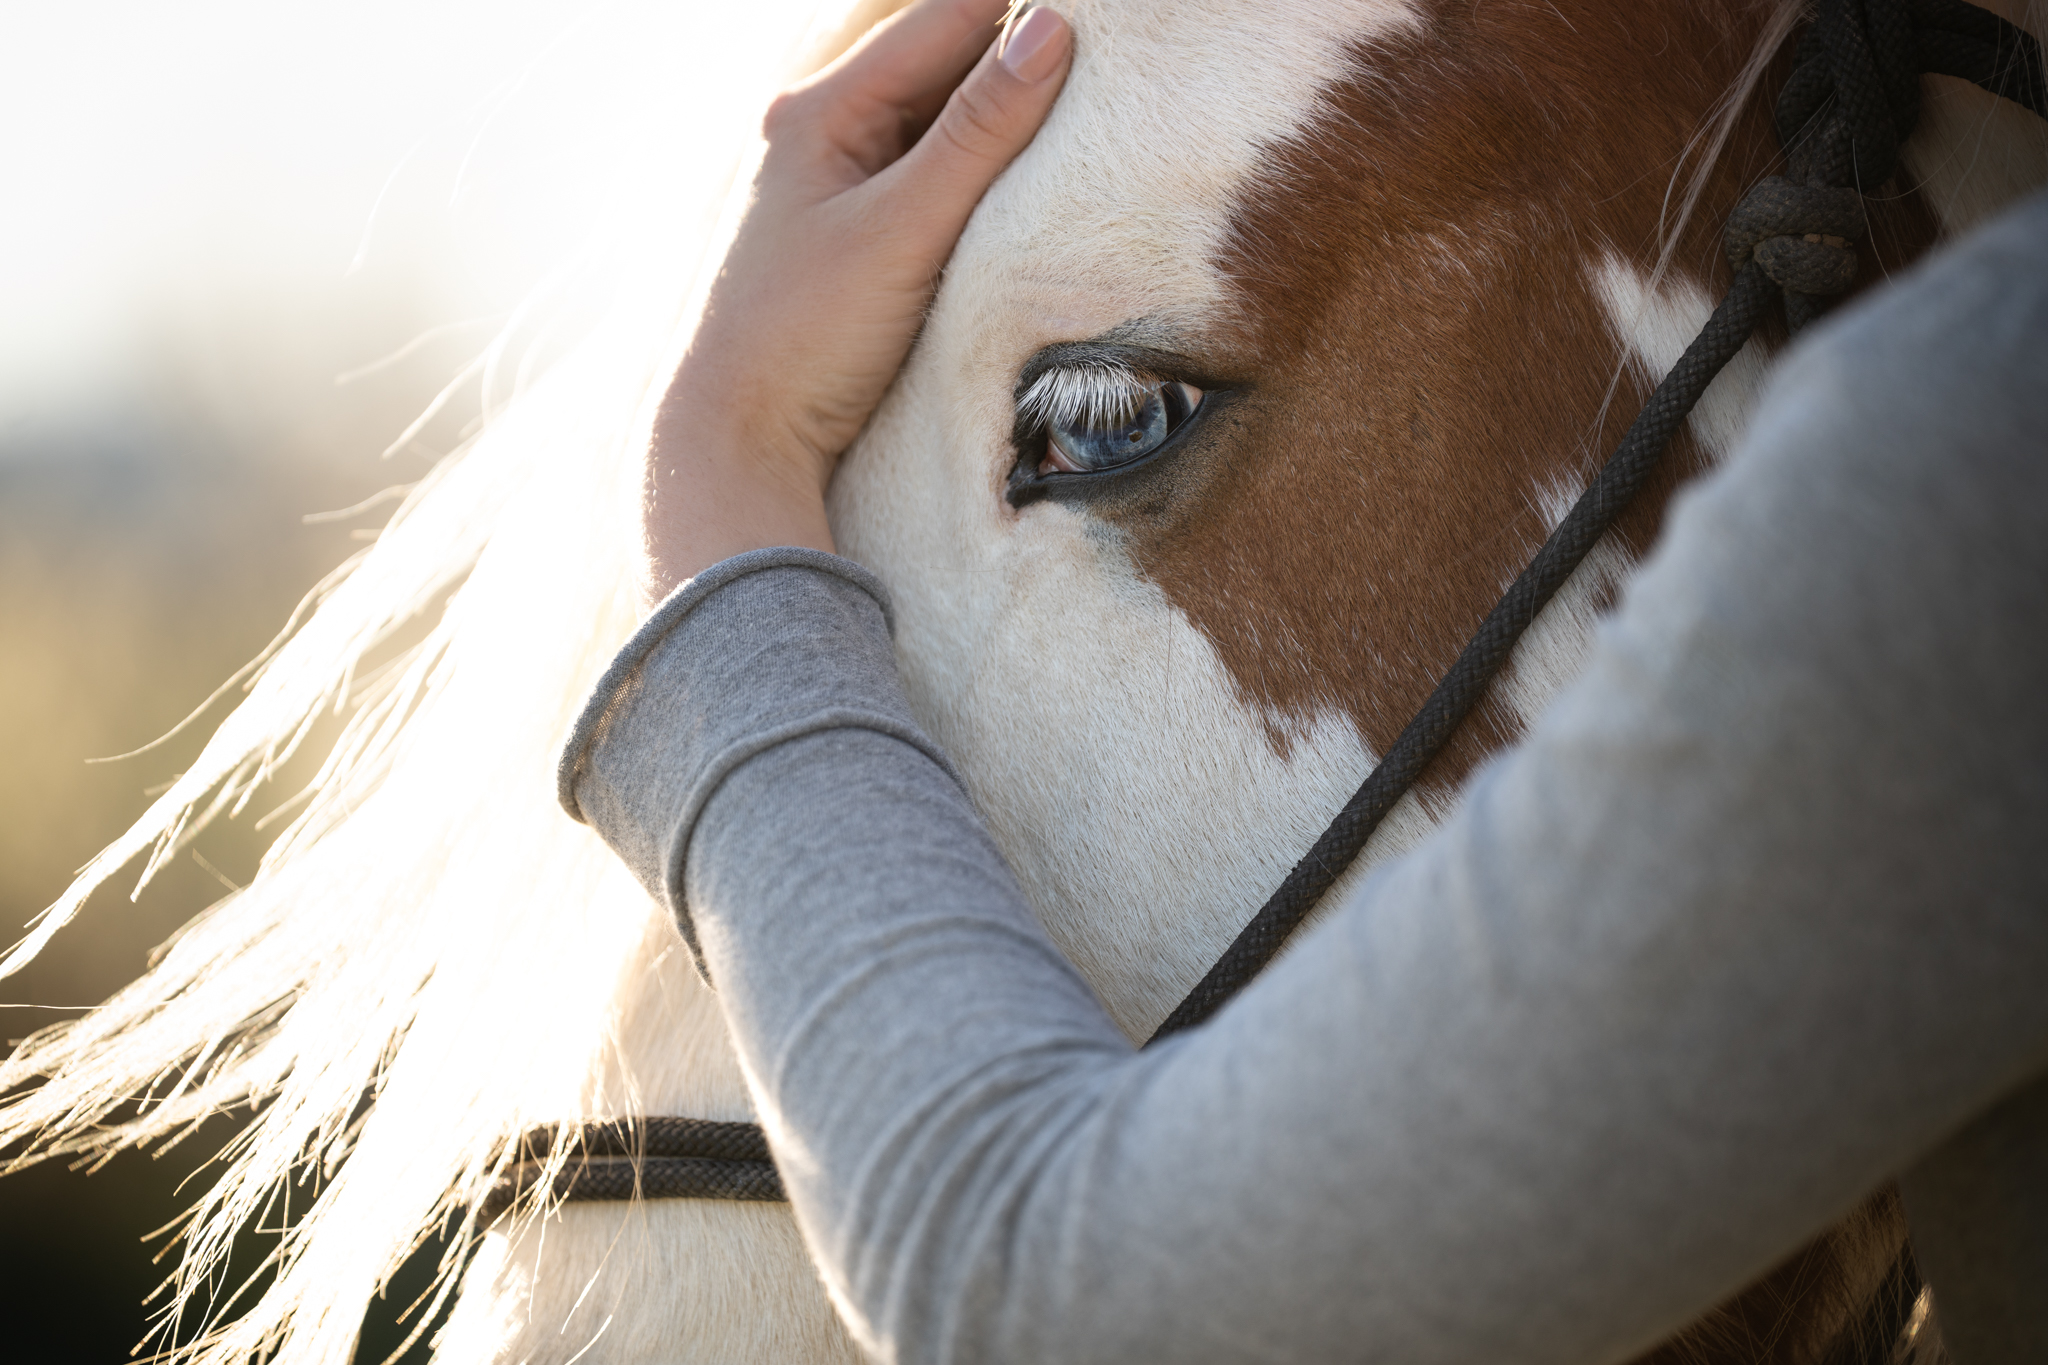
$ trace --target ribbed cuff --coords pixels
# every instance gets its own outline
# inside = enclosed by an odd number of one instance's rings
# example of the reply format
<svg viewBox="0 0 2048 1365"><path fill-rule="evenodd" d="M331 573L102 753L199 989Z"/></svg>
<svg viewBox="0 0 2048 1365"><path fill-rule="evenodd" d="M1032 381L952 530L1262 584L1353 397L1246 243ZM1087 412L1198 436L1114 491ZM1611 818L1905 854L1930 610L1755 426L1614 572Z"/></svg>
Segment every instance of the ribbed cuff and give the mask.
<svg viewBox="0 0 2048 1365"><path fill-rule="evenodd" d="M912 718L895 669L887 591L871 572L847 560L812 549L785 547L747 552L717 564L673 592L635 633L591 691L558 765L558 797L569 815L594 827L654 896L669 908L703 969L682 891L683 861L696 820L722 780L752 757L805 735L833 729L870 729L910 743L959 780L949 761Z"/></svg>

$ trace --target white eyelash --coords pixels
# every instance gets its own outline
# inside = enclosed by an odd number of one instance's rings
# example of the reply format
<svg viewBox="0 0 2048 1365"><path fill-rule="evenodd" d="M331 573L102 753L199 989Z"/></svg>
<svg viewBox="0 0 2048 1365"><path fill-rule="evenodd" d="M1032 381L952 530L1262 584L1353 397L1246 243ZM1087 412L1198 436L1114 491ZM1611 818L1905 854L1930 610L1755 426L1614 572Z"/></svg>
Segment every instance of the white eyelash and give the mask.
<svg viewBox="0 0 2048 1365"><path fill-rule="evenodd" d="M1038 377L1017 403L1019 416L1037 427L1104 427L1126 420L1139 410L1158 384L1123 366L1101 361L1084 365L1055 368Z"/></svg>

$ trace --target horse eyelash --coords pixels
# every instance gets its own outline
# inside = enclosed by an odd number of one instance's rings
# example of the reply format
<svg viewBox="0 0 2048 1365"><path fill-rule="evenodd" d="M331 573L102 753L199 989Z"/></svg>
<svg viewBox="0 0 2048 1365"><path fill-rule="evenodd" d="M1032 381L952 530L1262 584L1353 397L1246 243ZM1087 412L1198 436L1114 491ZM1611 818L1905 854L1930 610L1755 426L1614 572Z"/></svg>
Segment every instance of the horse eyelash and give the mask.
<svg viewBox="0 0 2048 1365"><path fill-rule="evenodd" d="M1054 427L1102 427L1123 421L1139 410L1157 383L1126 367L1113 364L1092 364L1083 366L1055 367L1036 379L1017 402L1018 415L1027 424L1042 430Z"/></svg>

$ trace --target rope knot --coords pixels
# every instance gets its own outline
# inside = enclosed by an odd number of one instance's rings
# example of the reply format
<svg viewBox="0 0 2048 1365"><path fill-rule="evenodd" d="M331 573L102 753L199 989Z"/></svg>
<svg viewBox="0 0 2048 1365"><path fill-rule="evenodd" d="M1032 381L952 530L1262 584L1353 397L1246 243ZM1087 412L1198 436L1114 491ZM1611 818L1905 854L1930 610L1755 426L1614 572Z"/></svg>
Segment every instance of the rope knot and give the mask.
<svg viewBox="0 0 2048 1365"><path fill-rule="evenodd" d="M1796 294L1825 296L1844 292L1854 283L1859 261L1852 243L1868 229L1861 195L1855 189L1798 184L1782 177L1769 177L1752 188L1729 217L1724 244L1731 264L1738 272L1752 260L1779 286Z"/></svg>

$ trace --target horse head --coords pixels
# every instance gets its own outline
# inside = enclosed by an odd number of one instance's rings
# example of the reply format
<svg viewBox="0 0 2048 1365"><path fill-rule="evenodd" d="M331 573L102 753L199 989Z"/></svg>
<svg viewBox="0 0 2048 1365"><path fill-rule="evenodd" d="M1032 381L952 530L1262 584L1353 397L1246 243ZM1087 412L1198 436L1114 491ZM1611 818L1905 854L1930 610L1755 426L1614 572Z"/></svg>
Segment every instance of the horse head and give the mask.
<svg viewBox="0 0 2048 1365"><path fill-rule="evenodd" d="M1768 114L1799 0L1554 0L1518 6L1414 0L1073 0L1077 60L1051 120L988 194L957 247L911 359L835 478L828 505L841 550L878 572L895 598L898 655L914 709L953 757L1045 925L1133 1038L1144 1038L1206 969L1354 790L1581 487L1728 284L1719 225L1777 154ZM645 1114L752 1117L744 1081L671 924L547 798L544 751L630 625L621 521L637 451L607 445L608 463L506 463L517 451L584 450L592 393L622 392L614 354L592 353L589 386L546 390L420 498L308 627L341 671L420 595L475 563L437 657L404 677L428 739L394 755L362 806L311 826L263 882L194 931L101 1022L37 1045L17 1074L55 1077L21 1123L85 1126L173 1066L206 1071L190 1103L216 1105L327 1078L323 1097L297 1099L245 1185L294 1168L310 1126L349 1167L404 1173L406 1185L335 1182L247 1334L224 1338L216 1359L285 1343L285 1358L338 1358L355 1292L374 1289L452 1198L485 1189L528 1123ZM674 1199L524 1209L481 1233L438 1355L449 1361L853 1360L786 1207ZM1453 804L1464 772L1515 736L1577 668L1595 621L1649 542L1672 488L1736 440L1779 333L1760 336L1712 386L1655 482L1526 633L1480 709L1378 832L1351 877L1422 836ZM2034 130L1973 89L1929 80L1926 112L1894 185L1872 199L1866 282L2043 178L2048 156ZM1668 1351L1673 1359L1817 1361L1879 1291L1904 1234L1883 1197ZM389 864L404 840L417 871L375 881L391 904L364 924L285 907L284 892ZM234 783L303 714L281 704L215 765ZM435 834L442 811L422 793L460 792L481 844ZM564 524L587 524L588 580L557 574ZM130 842L172 831L206 787L195 777ZM373 1082L381 1111L415 1116L411 1128L351 1117ZM519 687L532 697L522 729L488 709ZM567 640L561 665L532 659L537 637ZM449 777L457 751L499 764ZM292 1032L308 999L331 1021ZM375 1030L346 1006L377 994ZM208 1214L229 1229L255 1199ZM306 1064L347 1044L348 1066ZM341 967L371 984L333 988Z"/></svg>
<svg viewBox="0 0 2048 1365"><path fill-rule="evenodd" d="M1727 104L1763 74L1753 59L1778 13L1749 4L1440 6L1387 3L1077 7L1081 57L1050 123L984 201L955 253L911 364L836 478L831 513L843 549L879 572L897 598L899 652L915 706L956 759L1045 922L1133 1036L1143 1037L1201 974L1377 760L1589 476L1728 281L1719 223L1775 151L1765 108ZM1471 762L1512 736L1574 667L1592 617L1656 526L1667 477L1540 622L1485 708L1368 852L1367 863L1425 830ZM1752 353L1726 373L1670 463L1674 474L1712 460L1733 438L1763 365ZM1911 195L1885 205L1869 272L1911 257L1934 235L1932 219ZM1129 449L1103 450L1109 428L1152 403L1120 438Z"/></svg>

